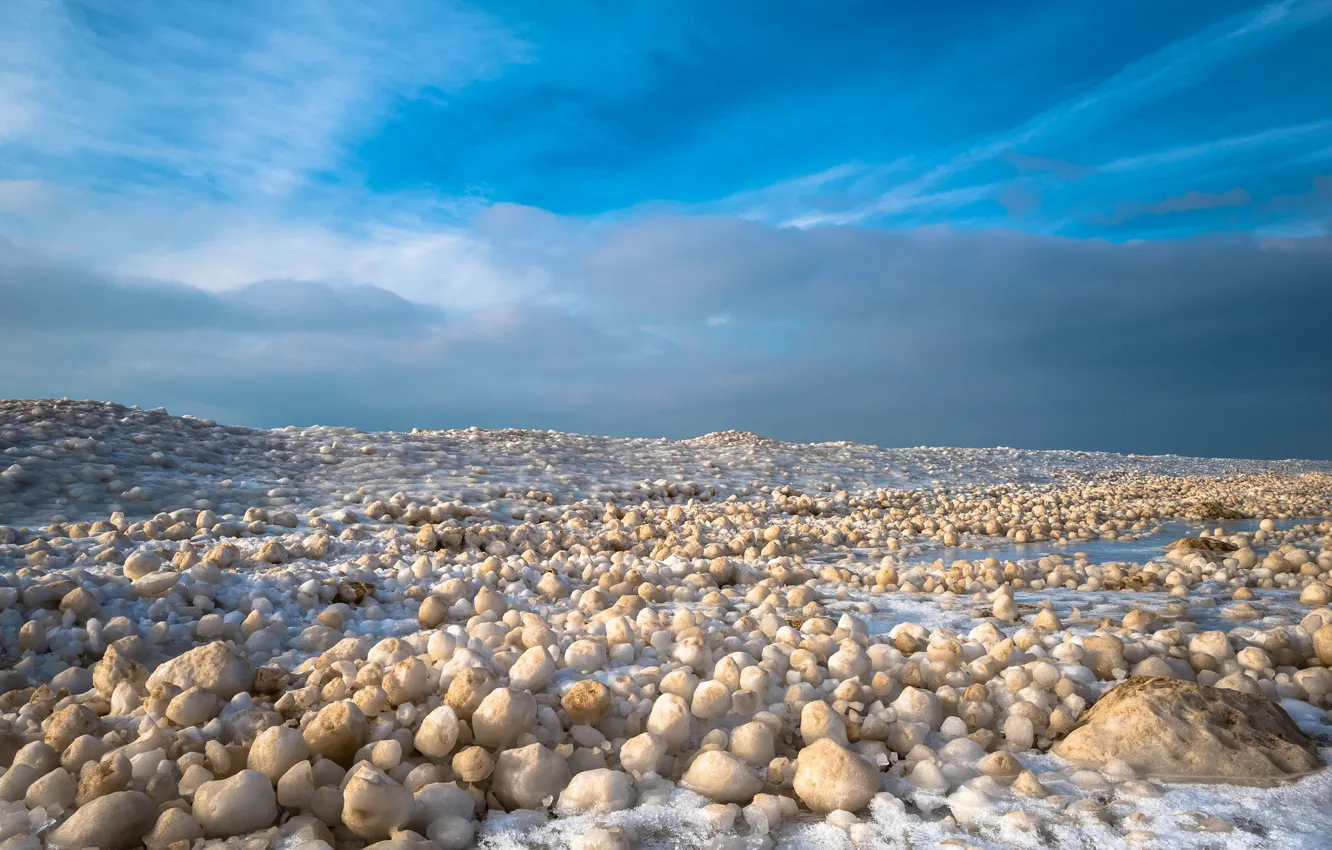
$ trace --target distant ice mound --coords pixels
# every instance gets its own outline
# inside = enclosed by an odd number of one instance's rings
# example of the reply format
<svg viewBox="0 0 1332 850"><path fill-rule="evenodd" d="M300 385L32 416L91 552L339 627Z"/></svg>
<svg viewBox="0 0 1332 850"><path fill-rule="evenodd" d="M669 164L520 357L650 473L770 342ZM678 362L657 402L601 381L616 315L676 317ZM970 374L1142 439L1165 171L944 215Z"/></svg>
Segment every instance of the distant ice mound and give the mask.
<svg viewBox="0 0 1332 850"><path fill-rule="evenodd" d="M749 431L735 430L725 430L708 433L695 438L682 441L689 444L703 446L716 446L739 447L747 446L762 447L779 445L777 441Z"/></svg>
<svg viewBox="0 0 1332 850"><path fill-rule="evenodd" d="M588 499L610 502L689 498L708 493L710 498L763 498L763 487L789 487L802 493L893 489L1099 482L1120 485L1136 477L1227 479L1179 485L1192 519L1224 518L1228 511L1254 516L1268 503L1237 491L1233 476L1278 476L1254 481L1261 488L1294 476L1332 474L1332 462L1139 457L1103 453L952 448L889 448L845 442L806 444L771 439L745 430L716 431L686 440L606 437L536 430L471 428L384 433L315 425L263 429L219 424L212 420L103 402L62 399L0 399L0 523L12 525L101 519L119 511L132 519L159 518L169 526L201 511L242 516L252 507L296 513L405 497L426 504L457 501L478 505L505 499L534 499L545 505L565 505ZM1165 480L1149 486L1176 486Z"/></svg>

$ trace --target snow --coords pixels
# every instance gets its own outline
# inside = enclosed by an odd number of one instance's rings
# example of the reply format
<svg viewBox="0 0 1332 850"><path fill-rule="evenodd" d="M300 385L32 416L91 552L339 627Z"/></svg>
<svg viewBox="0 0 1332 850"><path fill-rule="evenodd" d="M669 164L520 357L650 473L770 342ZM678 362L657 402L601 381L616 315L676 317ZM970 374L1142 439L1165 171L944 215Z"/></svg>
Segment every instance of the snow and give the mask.
<svg viewBox="0 0 1332 850"><path fill-rule="evenodd" d="M225 520L258 505L300 512L303 529L271 539L296 542L316 517L339 527L341 509L355 509L366 526L364 505L403 492L413 500L458 502L486 521L513 523L582 500L657 503L760 498L781 487L827 499L840 490L1068 484L1116 471L1158 476L1332 473L1332 462L1244 461L1005 449L883 448L845 443L793 444L732 431L681 441L609 438L534 431L473 429L389 434L319 427L258 431L110 406L84 424L0 414L0 470L16 465L23 471L0 480L0 524L103 518L118 507L139 518L180 507L215 510ZM1163 783L1160 797L1130 797L1119 791L1087 790L1067 781L1070 767L1054 756L1023 753L1019 760L1041 771L1052 796L1039 800L966 788L946 796L890 780L896 800L881 796L857 822L804 819L784 824L774 836L777 847L796 849L932 847L944 842L984 848L1118 847L1207 848L1332 847L1332 772L1324 771L1276 788ZM623 813L552 820L533 812L487 817L476 841L489 850L571 847L594 826L623 828L638 848L761 848L759 837L738 834L699 796L676 788ZM1135 608L1157 612L1166 626L1239 632L1295 626L1309 611L1296 590L1255 588L1261 619L1238 620L1227 615L1233 587L1202 581L1183 598L1162 593L1051 589L1013 594L1024 613L1049 602L1073 635L1084 635ZM1055 554L1084 553L1092 564L1161 560L1165 542L1201 531L1252 532L1258 520L1198 523L1168 522L1124 538L1017 544L1002 538L970 537L952 548L919 536L891 555L899 570L962 558L1030 562ZM223 611L258 593L266 598L285 637L279 659L293 667L312 653L285 647L313 622L316 613L294 601L301 583L335 574L358 579L355 557L381 552L374 541L351 541L338 564L293 563L225 577L216 596ZM872 635L889 634L906 622L965 634L977 624L978 600L956 594L849 591L824 582L826 608L865 615ZM407 638L420 630L414 601L388 594L373 608L353 608L339 633ZM178 625L161 601L126 598L118 609L146 629L161 620ZM1320 743L1332 744L1323 710L1288 698L1282 705ZM882 554L862 549L809 559L866 574L878 568ZM542 614L557 610L515 582L509 597ZM631 665L594 672L603 683L638 669ZM565 669L555 679L560 687L586 675ZM1088 814L1073 807L1089 800L1101 808ZM249 554L261 540L236 541ZM692 567L684 560L667 560L683 573ZM74 545L90 551L96 541L80 538ZM1133 845L1134 829L1154 834ZM408 568L396 555L386 570ZM1032 830L1014 812L1033 816ZM88 566L93 574L119 567ZM1300 521L1286 516L1278 528Z"/></svg>
<svg viewBox="0 0 1332 850"><path fill-rule="evenodd" d="M68 484L17 488L0 475L0 520L14 525L42 521L58 516L103 515L116 506L133 518L202 501L221 513L255 505L332 508L383 499L401 491L423 502L434 496L493 507L535 488L565 500L588 496L634 501L678 487L706 498L751 497L764 487L788 486L803 492L1085 482L1112 471L1175 477L1278 473L1332 472L1332 462L1212 459L1013 449L891 448L845 443L798 444L720 433L688 440L628 439L512 429L416 430L410 433L374 432L323 426L258 430L123 406L88 402L0 400L0 452L32 482L58 481L60 472L78 466Z"/></svg>

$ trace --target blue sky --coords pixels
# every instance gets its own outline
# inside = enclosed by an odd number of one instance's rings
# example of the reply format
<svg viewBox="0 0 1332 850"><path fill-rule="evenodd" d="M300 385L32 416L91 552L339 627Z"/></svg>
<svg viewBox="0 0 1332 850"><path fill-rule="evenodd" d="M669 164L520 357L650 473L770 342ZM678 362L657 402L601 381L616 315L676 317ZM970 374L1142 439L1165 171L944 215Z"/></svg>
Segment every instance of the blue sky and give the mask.
<svg viewBox="0 0 1332 850"><path fill-rule="evenodd" d="M780 437L1265 456L1332 456L1325 423L1332 410L1332 337L1323 321L1332 299L1332 0L900 4L837 2L628 3L72 2L10 0L0 38L0 298L0 394L95 396L260 425L315 422L375 427L506 425L673 437L738 426Z"/></svg>

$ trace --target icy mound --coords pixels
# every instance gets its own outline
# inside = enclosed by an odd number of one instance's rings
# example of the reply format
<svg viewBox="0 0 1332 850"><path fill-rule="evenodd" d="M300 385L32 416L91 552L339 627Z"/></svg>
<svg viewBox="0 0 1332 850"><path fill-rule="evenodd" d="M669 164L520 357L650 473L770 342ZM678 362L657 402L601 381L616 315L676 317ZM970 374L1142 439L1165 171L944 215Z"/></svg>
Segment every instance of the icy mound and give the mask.
<svg viewBox="0 0 1332 850"><path fill-rule="evenodd" d="M1037 485L1074 485L1132 479L1149 488L1177 478L1205 476L1219 479L1211 489L1194 489L1190 504L1207 505L1230 498L1224 478L1270 474L1277 484L1301 473L1332 473L1330 462L1209 460L1172 457L1147 458L1100 453L941 448L888 449L850 443L799 444L779 442L746 432L725 431L689 440L621 439L529 430L416 430L405 434L319 426L258 430L108 403L62 400L0 400L0 520L16 523L99 517L117 509L134 518L186 508L237 514L252 505L298 510L387 499L400 492L422 501L532 500L549 504L569 504L584 499L615 501L763 498L777 489L786 495L907 489Z"/></svg>
<svg viewBox="0 0 1332 850"><path fill-rule="evenodd" d="M778 445L777 441L749 431L733 430L725 430L706 434L683 441L684 443L701 446L750 447L768 447Z"/></svg>

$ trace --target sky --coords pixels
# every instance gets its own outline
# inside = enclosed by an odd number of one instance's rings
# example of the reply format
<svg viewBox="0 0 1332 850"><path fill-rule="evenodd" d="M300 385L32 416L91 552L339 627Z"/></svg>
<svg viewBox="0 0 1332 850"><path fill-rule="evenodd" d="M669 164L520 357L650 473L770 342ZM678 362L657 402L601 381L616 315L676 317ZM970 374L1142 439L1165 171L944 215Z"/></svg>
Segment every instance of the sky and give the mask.
<svg viewBox="0 0 1332 850"><path fill-rule="evenodd" d="M627 436L683 437L735 427L786 440L1072 449L1216 456L1332 458L1332 0L892 3L872 2L455 2L5 0L0 35L0 396L100 398L256 426L326 424L373 428L524 427Z"/></svg>

